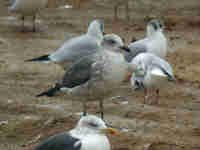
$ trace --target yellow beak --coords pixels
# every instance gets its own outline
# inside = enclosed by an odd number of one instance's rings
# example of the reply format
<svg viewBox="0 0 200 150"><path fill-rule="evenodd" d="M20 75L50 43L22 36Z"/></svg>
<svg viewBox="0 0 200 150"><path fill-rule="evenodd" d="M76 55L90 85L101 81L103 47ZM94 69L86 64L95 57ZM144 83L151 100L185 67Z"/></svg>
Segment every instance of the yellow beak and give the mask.
<svg viewBox="0 0 200 150"><path fill-rule="evenodd" d="M105 128L101 130L102 133L107 134L116 134L117 132L118 131L112 128Z"/></svg>

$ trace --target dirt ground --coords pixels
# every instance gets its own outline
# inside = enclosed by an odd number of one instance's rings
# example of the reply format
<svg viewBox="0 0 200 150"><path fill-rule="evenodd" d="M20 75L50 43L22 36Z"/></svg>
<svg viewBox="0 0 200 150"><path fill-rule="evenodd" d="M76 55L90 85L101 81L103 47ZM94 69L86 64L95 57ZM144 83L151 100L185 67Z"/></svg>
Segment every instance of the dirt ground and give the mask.
<svg viewBox="0 0 200 150"><path fill-rule="evenodd" d="M127 44L131 41L132 37L139 39L145 36L145 21L152 16L137 16L129 22L122 19L115 21L112 20L113 12L109 9L104 8L82 9L45 9L38 15L37 22L38 32L34 33L30 32L20 32L20 21L17 16L8 14L7 9L7 1L3 1L4 3L0 7L0 94L0 150L28 150L32 149L41 141L47 137L63 131L66 131L74 127L79 117L75 115L71 116L71 97L64 95L60 95L53 98L42 97L36 99L35 95L52 86L64 73L60 67L54 64L25 63L24 60L52 52L62 45L64 41L85 32L89 21L96 18L104 19L106 33L116 33L125 38ZM111 121L115 125L122 128L128 128L128 131L123 130L116 136L114 135L109 137L113 150L200 150L200 144L200 67L199 69L200 61L200 17L196 16L178 16L174 12L169 12L170 16L165 16L163 20L166 26L165 34L168 38L171 49L176 52L170 53L167 58L173 68L177 80L172 87L161 91L161 96L158 105L143 105L143 93L139 93L132 91L129 84L125 83L116 91L112 93L116 98L106 98L105 103L105 119ZM98 115L98 102L93 102L88 104L90 113ZM78 102L74 102L73 112L81 112L81 106ZM29 18L26 22L26 30L31 30L31 22Z"/></svg>

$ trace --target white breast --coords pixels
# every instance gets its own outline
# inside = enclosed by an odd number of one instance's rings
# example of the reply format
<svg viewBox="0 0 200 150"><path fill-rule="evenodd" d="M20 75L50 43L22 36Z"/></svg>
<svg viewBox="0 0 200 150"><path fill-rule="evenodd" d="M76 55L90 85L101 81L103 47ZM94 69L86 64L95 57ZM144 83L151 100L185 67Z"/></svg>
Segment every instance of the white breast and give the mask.
<svg viewBox="0 0 200 150"><path fill-rule="evenodd" d="M167 41L162 32L158 32L157 34L152 37L151 38L151 42L148 42L147 44L148 50L149 52L154 54L161 58L165 58L167 54Z"/></svg>
<svg viewBox="0 0 200 150"><path fill-rule="evenodd" d="M123 55L121 53L117 53L108 51L108 58L107 62L105 66L105 73L106 71L104 78L107 81L114 83L119 83L123 81L125 77L127 70L128 66L125 60L124 59Z"/></svg>
<svg viewBox="0 0 200 150"><path fill-rule="evenodd" d="M97 150L109 150L111 149L110 144L107 137L104 135L86 135L86 136L82 138L81 143L82 141L82 145L81 150L86 150L90 149Z"/></svg>

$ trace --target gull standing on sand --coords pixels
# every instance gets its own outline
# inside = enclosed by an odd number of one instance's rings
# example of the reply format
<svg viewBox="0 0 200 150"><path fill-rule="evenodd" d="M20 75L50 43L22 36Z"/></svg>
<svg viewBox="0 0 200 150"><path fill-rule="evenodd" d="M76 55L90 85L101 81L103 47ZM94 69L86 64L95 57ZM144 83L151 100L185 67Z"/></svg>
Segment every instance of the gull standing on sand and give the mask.
<svg viewBox="0 0 200 150"><path fill-rule="evenodd" d="M83 115L87 115L87 108L86 101L94 101L98 100L100 108L101 116L102 120L104 118L103 109L103 101L106 95L109 95L114 89L119 87L126 75L128 68L128 62L126 62L124 56L121 52L121 50L129 51L129 49L125 47L123 42L120 37L114 34L110 34L105 36L102 42L102 47L99 51L92 55L84 57L72 64L65 74L61 83L57 83L54 88L51 88L47 91L41 93L41 94L37 95L38 97L43 96L54 96L57 92L62 91L67 91L67 93L71 92L73 95L78 96L78 100L82 102L83 106Z"/></svg>
<svg viewBox="0 0 200 150"><path fill-rule="evenodd" d="M99 118L95 116L89 115L87 116L83 116L79 121L76 127L70 131L57 134L57 135L49 137L36 147L34 150L110 150L111 148L108 138L107 139L106 134L115 134L118 132L117 131L111 128L107 128L107 127L104 122Z"/></svg>
<svg viewBox="0 0 200 150"><path fill-rule="evenodd" d="M36 30L36 26L35 22L36 18L36 13L41 9L45 8L47 6L48 0L11 0L12 4L11 7L8 8L9 12L13 12L18 13L22 15L22 22L23 20L22 26L23 32L24 30L24 22L25 16L33 16L33 32L37 31Z"/></svg>
<svg viewBox="0 0 200 150"><path fill-rule="evenodd" d="M157 56L164 59L166 57L167 53L167 40L163 32L164 27L163 26L160 22L159 20L153 19L155 20L151 20L147 25L147 33L146 38L137 41L130 44L129 43L129 47L131 51L131 53L126 53L125 56L126 60L129 62L136 56L141 53L143 53L147 52L152 53Z"/></svg>
<svg viewBox="0 0 200 150"><path fill-rule="evenodd" d="M65 69L67 68L68 64L70 64L76 61L82 57L85 56L91 55L91 54L96 52L99 48L103 38L104 28L104 22L101 20L93 20L89 25L87 33L83 35L76 37L66 41L63 46L62 46L57 50L54 53L46 55L40 56L40 57L27 60L25 61L38 62L53 62L59 64Z"/></svg>
<svg viewBox="0 0 200 150"><path fill-rule="evenodd" d="M155 102L158 103L159 94L159 90L162 88L169 87L168 81L174 81L175 79L174 75L173 74L172 68L168 62L153 54L149 53L142 53L138 55L131 61L130 66L130 68L133 72L131 79L131 83L132 87L136 90L144 90L145 94L144 102L145 104L150 95L151 90L155 92L154 90L156 90L156 97Z"/></svg>

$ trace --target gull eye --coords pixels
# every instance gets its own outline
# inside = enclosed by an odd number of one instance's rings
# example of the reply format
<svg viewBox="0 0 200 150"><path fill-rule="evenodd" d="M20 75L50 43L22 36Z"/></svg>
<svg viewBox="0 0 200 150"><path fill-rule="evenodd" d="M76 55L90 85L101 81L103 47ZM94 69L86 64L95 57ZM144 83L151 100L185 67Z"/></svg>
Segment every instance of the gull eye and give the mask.
<svg viewBox="0 0 200 150"><path fill-rule="evenodd" d="M95 127L95 128L99 126L95 123L91 122L87 123L90 125L88 126Z"/></svg>
<svg viewBox="0 0 200 150"><path fill-rule="evenodd" d="M152 23L152 25L155 31L156 29L157 31L157 25L154 23Z"/></svg>
<svg viewBox="0 0 200 150"><path fill-rule="evenodd" d="M164 26L160 23L159 22L159 27L162 28Z"/></svg>
<svg viewBox="0 0 200 150"><path fill-rule="evenodd" d="M112 44L113 44L117 43L113 40L110 40L108 41Z"/></svg>

